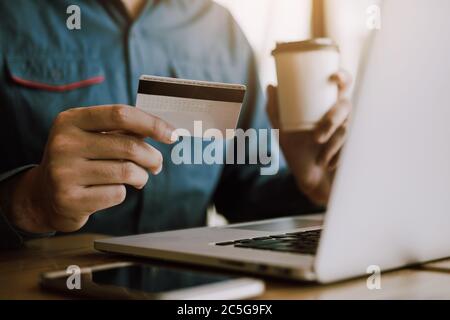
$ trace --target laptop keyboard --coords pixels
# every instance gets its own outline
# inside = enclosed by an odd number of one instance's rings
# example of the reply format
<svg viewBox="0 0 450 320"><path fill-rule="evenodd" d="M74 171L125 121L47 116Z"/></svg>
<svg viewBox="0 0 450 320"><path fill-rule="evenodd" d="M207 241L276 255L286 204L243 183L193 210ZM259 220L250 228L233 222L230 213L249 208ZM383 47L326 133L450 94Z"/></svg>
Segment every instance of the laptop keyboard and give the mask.
<svg viewBox="0 0 450 320"><path fill-rule="evenodd" d="M216 243L217 246L233 246L239 248L255 249L264 250L283 252L315 255L316 253L321 233L321 230L312 230L314 231L298 232L267 236L268 237L261 237Z"/></svg>

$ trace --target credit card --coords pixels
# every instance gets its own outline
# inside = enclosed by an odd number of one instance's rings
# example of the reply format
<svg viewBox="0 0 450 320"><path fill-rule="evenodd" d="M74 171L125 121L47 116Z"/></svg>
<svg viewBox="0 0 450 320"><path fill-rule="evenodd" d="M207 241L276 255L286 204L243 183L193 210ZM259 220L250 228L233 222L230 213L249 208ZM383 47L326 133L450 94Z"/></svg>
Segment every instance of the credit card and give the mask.
<svg viewBox="0 0 450 320"><path fill-rule="evenodd" d="M176 128L179 135L206 138L217 137L212 128L218 130L224 138L230 138L229 133L230 129L235 131L247 88L243 85L181 79L143 75L140 78L136 102L136 107L144 111L159 117Z"/></svg>

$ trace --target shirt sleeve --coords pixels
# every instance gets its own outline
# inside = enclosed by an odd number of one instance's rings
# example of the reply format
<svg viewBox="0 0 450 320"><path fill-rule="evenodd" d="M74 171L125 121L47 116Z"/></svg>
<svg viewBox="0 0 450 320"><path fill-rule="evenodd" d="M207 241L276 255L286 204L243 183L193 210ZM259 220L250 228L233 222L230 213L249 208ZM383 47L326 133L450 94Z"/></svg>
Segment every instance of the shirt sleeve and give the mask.
<svg viewBox="0 0 450 320"><path fill-rule="evenodd" d="M12 225L8 220L4 211L4 207L0 202L0 250L9 249L16 249L21 247L25 241L37 238L47 237L52 235L55 233L50 233L36 234L27 232L19 229ZM20 173L30 169L37 165L28 165L21 167L0 174L0 184L13 177Z"/></svg>
<svg viewBox="0 0 450 320"><path fill-rule="evenodd" d="M279 170L277 174L272 176L265 176L261 175L262 164L249 164L248 155L252 152L258 152L256 142L252 146L247 142L246 151L247 160L245 164L226 164L214 196L214 203L218 212L224 215L232 222L246 221L310 213L322 212L325 208L314 205L299 189L296 184L295 179L287 166L282 154L276 144L276 154L271 154L272 158L277 157L279 161ZM239 56L245 59L244 70L245 74L243 78L247 86L247 93L240 119L239 128L246 130L250 128L271 130L271 126L265 110L265 98L259 81L255 57L249 43L236 23L232 20L233 27L229 28L235 33L232 38L236 41L231 49L240 48ZM267 150L271 150L270 145L278 142L270 141Z"/></svg>

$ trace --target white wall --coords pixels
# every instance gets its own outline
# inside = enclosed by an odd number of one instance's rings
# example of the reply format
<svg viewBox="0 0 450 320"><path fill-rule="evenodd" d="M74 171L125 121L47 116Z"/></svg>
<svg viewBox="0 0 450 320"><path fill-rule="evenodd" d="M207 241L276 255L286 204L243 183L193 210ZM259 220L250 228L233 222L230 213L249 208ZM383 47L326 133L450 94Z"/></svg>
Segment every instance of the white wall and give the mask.
<svg viewBox="0 0 450 320"><path fill-rule="evenodd" d="M311 0L215 0L219 3L228 8L244 30L257 55L260 67L260 73L261 81L264 86L269 83L274 83L276 79L274 63L270 53L274 48L277 41L293 41L310 38L310 26Z"/></svg>
<svg viewBox="0 0 450 320"><path fill-rule="evenodd" d="M274 63L270 53L277 41L292 41L310 38L311 32L310 28L311 22L311 0L215 0L230 10L243 29L250 41L258 57L260 68L261 81L264 85L276 82ZM324 0L326 9L325 17L329 36L335 39L340 46L342 54L342 67L356 76L361 48L368 33L366 26L367 8L372 4L378 4L380 0Z"/></svg>
<svg viewBox="0 0 450 320"><path fill-rule="evenodd" d="M370 32L367 26L367 21L369 17L367 10L371 5L379 5L381 0L325 0L327 9L325 17L327 25L327 32L340 46L342 57L342 66L356 77L363 46L366 39Z"/></svg>
<svg viewBox="0 0 450 320"><path fill-rule="evenodd" d="M276 76L274 62L270 53L278 41L294 41L307 39L311 37L311 15L312 11L311 0L215 0L229 9L246 34L257 55L261 80L263 87L270 83L276 83ZM367 15L366 10L371 4L376 4L381 0L324 0L326 8L325 18L328 25L327 29L329 36L335 39L340 46L342 54L342 67L354 75L356 75L359 62L359 55L364 41L368 33L366 26ZM210 210L208 216L208 225L222 225L227 222L219 215L214 210Z"/></svg>

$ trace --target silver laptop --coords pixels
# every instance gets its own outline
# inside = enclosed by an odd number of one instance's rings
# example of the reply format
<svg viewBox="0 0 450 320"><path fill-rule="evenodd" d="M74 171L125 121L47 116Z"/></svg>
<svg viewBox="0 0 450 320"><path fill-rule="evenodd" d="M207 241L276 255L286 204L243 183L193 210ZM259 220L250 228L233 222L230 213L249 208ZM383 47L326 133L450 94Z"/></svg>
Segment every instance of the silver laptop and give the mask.
<svg viewBox="0 0 450 320"><path fill-rule="evenodd" d="M188 263L205 265L294 279L317 281L325 283L366 274L368 266L377 265L383 271L450 256L450 41L449 0L385 0L382 9L382 28L374 33L365 61L355 99L355 111L348 141L342 155L342 165L337 174L326 216L312 215L263 221L212 228L201 228L115 238L96 241L95 248L102 251ZM277 245L292 238L297 239L295 248Z"/></svg>

